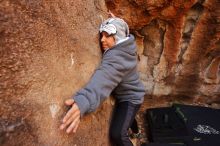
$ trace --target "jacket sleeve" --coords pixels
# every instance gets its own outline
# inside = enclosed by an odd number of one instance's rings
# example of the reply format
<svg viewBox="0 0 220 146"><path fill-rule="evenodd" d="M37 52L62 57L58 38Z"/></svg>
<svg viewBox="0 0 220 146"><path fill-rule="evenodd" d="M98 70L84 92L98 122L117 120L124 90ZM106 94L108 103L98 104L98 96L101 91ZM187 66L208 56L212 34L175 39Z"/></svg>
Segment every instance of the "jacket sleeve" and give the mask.
<svg viewBox="0 0 220 146"><path fill-rule="evenodd" d="M125 66L122 62L123 62L121 57L116 55L107 55L111 53L110 52L104 56L100 66L95 71L87 85L79 91L76 94L73 98L78 106L80 110L81 114L81 118L85 113L88 113L94 111L99 105L102 101L110 95L112 91L121 81L124 75L126 74L127 70Z"/></svg>

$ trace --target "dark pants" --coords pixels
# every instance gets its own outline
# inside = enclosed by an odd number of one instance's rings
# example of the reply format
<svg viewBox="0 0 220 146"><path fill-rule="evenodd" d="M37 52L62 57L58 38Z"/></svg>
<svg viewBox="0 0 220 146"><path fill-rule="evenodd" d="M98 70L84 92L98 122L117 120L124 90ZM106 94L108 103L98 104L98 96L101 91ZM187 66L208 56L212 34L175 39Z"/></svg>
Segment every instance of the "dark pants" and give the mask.
<svg viewBox="0 0 220 146"><path fill-rule="evenodd" d="M130 140L128 134L128 130L132 125L134 121L135 117L136 114L140 107L140 105L136 105L129 102L119 102L121 103L116 103L112 118L111 124L110 127L110 133L109 131L111 143L115 146L133 146L133 145Z"/></svg>

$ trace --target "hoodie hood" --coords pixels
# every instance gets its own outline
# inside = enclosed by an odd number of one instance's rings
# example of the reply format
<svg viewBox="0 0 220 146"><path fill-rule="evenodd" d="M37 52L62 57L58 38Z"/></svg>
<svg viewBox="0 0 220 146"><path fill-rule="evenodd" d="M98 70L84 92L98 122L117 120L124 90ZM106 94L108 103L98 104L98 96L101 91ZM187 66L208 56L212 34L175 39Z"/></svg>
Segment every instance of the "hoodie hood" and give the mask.
<svg viewBox="0 0 220 146"><path fill-rule="evenodd" d="M110 18L104 21L100 26L99 31L100 33L104 31L108 33L109 35L113 35L114 39L115 37L116 44L119 44L117 43L121 41L119 40L122 40L129 36L129 29L128 25L124 20L120 18L114 17L115 18Z"/></svg>

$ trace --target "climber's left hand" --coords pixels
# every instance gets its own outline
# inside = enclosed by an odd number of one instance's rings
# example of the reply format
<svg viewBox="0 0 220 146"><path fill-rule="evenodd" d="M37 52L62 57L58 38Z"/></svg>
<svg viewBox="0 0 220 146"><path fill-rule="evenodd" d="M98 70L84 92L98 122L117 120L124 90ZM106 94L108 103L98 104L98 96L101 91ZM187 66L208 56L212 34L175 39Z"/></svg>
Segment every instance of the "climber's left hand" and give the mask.
<svg viewBox="0 0 220 146"><path fill-rule="evenodd" d="M62 130L66 129L66 132L69 133L76 133L76 131L79 125L80 121L80 111L78 106L74 101L74 99L67 99L65 102L65 103L67 106L71 106L71 107L67 113L66 114L62 121L62 125L61 123L60 128Z"/></svg>

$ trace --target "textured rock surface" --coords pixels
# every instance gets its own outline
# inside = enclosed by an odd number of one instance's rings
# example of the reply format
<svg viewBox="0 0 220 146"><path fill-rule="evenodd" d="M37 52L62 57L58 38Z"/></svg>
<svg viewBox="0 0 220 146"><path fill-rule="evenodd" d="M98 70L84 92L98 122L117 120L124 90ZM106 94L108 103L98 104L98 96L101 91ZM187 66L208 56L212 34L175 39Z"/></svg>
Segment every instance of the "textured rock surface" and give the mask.
<svg viewBox="0 0 220 146"><path fill-rule="evenodd" d="M78 133L75 135L68 135L58 129L61 118L66 110L63 103L64 99L68 98L87 82L96 66L97 66L101 57L98 42L98 33L97 29L101 21L101 16L106 17L99 9L105 9L105 5L104 1L79 0L69 1L65 1L23 0L4 0L0 2L0 96L0 145L23 145L32 146L36 145L40 146L83 145L107 145L108 141L107 133L109 117L111 106L107 101L99 110L98 114L92 114L82 120ZM104 108L109 110L101 110Z"/></svg>
<svg viewBox="0 0 220 146"><path fill-rule="evenodd" d="M220 4L219 0L192 0L184 1L170 0L172 1L162 0L157 1L149 0L146 1L142 0L106 0L107 7L111 10L118 16L124 18L129 24L131 29L136 35L139 48L141 78L145 82L147 94L161 96L167 95L179 98L192 98L196 100L212 103L220 100L220 67L219 63L220 51L220 12L218 8Z"/></svg>
<svg viewBox="0 0 220 146"><path fill-rule="evenodd" d="M200 102L210 104L219 103L220 91L220 2L216 0L177 0L102 0L79 0L69 1L23 0L1 0L0 5L0 145L53 146L67 145L88 146L104 146L109 145L108 138L108 127L112 106L109 99L94 113L84 117L76 135L68 135L58 130L59 123L67 108L64 108L63 101L68 98L85 84L100 61L101 54L98 43L98 33L97 29L102 19L106 17L106 5L114 14L125 19L129 24L132 32L136 35L140 62L139 67L141 78L145 85L147 93L146 102L151 102L142 106L142 112L146 107L160 106L175 100L186 100L190 103L196 103ZM152 96L156 98L147 99Z"/></svg>

